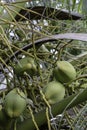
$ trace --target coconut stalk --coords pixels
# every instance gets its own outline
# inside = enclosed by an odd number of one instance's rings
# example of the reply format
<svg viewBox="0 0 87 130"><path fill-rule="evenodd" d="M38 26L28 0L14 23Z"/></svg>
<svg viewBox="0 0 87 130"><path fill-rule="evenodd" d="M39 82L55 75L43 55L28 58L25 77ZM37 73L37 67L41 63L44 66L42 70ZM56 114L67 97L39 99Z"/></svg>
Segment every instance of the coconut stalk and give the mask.
<svg viewBox="0 0 87 130"><path fill-rule="evenodd" d="M86 89L82 91L77 94L72 95L66 98L58 103L55 104L51 106L51 111L53 116L55 116L62 113L66 110L71 108L81 103L86 101L87 99L87 89ZM28 119L27 119L23 122L19 124L17 124L17 129L15 130L32 130L36 129L36 128L35 124L36 123L38 127L39 127L47 122L46 111L46 109L43 110L36 114L34 114L34 120L33 122L32 117ZM50 111L49 113L49 118L50 116ZM35 123L34 122L35 120Z"/></svg>

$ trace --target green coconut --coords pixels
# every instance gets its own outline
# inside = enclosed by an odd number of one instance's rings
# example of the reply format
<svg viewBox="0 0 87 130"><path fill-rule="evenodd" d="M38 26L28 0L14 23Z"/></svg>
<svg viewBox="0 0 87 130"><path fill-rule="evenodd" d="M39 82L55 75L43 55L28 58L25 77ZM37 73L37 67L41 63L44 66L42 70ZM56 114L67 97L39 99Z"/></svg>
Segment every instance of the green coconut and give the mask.
<svg viewBox="0 0 87 130"><path fill-rule="evenodd" d="M61 82L62 83L67 83L75 79L76 77L76 71L72 64L67 61L57 61L56 66L53 71L53 75L56 80Z"/></svg>
<svg viewBox="0 0 87 130"><path fill-rule="evenodd" d="M20 60L19 61L17 65L15 65L14 71L17 76L22 76L24 73L25 72L29 74L31 76L35 75L37 70L37 69L34 59L30 57L26 57Z"/></svg>
<svg viewBox="0 0 87 130"><path fill-rule="evenodd" d="M19 117L25 109L26 107L26 96L25 95L20 89L16 88L12 90L6 95L4 102L4 108L7 115L12 118Z"/></svg>
<svg viewBox="0 0 87 130"><path fill-rule="evenodd" d="M46 99L49 103L50 104L54 104L60 101L64 98L65 92L65 86L64 88L63 84L60 84L62 83L55 81L51 81L53 82L49 82L46 86L47 87L43 88L43 94L44 94Z"/></svg>

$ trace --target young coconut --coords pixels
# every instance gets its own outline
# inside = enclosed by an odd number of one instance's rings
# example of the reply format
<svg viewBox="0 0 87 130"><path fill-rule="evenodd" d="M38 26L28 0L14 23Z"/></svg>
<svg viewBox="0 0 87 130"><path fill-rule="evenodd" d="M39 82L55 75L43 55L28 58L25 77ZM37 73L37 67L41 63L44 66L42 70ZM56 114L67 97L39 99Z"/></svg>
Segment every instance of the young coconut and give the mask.
<svg viewBox="0 0 87 130"><path fill-rule="evenodd" d="M18 88L16 88L12 90L6 95L4 102L4 108L7 115L12 118L19 117L25 109L26 107L26 97L24 93Z"/></svg>
<svg viewBox="0 0 87 130"><path fill-rule="evenodd" d="M46 86L47 87L43 88L43 94L44 94L46 99L49 103L50 104L54 104L60 101L64 98L65 92L65 86L64 88L63 84L60 84L62 83L55 81L51 81L53 82L49 82Z"/></svg>
<svg viewBox="0 0 87 130"><path fill-rule="evenodd" d="M26 57L24 58L18 61L20 62L16 65L15 64L14 73L18 76L22 76L24 73L25 72L29 74L31 76L35 75L37 70L37 69L34 59L30 57Z"/></svg>
<svg viewBox="0 0 87 130"><path fill-rule="evenodd" d="M67 83L75 79L76 77L76 71L72 64L67 61L57 61L56 66L53 71L53 75L56 80L61 82L62 83Z"/></svg>

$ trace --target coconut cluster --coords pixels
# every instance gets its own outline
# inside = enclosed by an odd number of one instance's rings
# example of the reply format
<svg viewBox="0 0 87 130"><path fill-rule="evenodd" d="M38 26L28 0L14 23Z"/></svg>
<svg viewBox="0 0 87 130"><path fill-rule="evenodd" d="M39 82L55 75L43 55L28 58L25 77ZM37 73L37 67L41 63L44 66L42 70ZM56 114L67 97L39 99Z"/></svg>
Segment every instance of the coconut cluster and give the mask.
<svg viewBox="0 0 87 130"><path fill-rule="evenodd" d="M64 83L67 83L74 80L76 77L76 71L72 64L66 61L57 61L56 66L53 70L53 76L55 80L48 83L44 89L43 87L43 92L45 96L45 97L49 104L55 104L55 103L60 101L64 98L65 94L65 88Z"/></svg>

